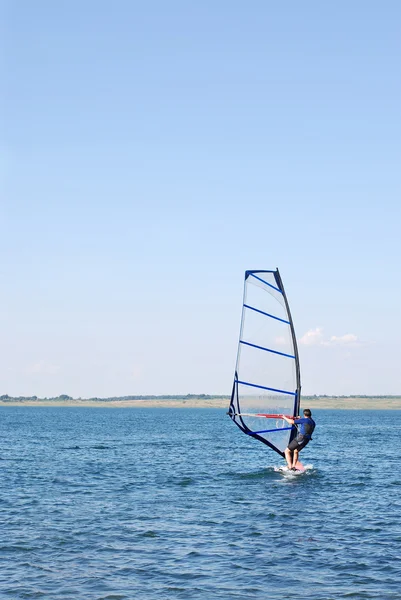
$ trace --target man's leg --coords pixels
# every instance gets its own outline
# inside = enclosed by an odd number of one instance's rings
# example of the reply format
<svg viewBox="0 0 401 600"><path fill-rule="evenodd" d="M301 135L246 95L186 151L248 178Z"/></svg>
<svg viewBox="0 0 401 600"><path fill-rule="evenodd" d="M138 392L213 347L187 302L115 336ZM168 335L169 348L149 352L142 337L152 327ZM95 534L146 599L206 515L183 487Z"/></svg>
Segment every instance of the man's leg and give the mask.
<svg viewBox="0 0 401 600"><path fill-rule="evenodd" d="M294 459L293 463L295 468L298 470L303 471L305 470L304 465L300 462L299 461L299 453L308 443L308 441L304 442L295 450L294 451ZM296 457L295 455L296 452Z"/></svg>
<svg viewBox="0 0 401 600"><path fill-rule="evenodd" d="M285 450L285 456L289 470L290 469L292 468L292 451L287 447Z"/></svg>
<svg viewBox="0 0 401 600"><path fill-rule="evenodd" d="M296 463L297 465L299 452L296 448L293 452L293 455L291 468L296 468Z"/></svg>

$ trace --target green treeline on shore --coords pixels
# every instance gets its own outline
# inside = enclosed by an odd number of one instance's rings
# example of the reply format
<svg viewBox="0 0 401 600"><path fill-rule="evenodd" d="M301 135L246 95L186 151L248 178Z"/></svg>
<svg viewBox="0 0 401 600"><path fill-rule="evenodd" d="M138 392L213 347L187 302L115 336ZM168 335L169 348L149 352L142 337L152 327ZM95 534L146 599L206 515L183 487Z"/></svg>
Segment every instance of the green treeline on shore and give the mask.
<svg viewBox="0 0 401 600"><path fill-rule="evenodd" d="M400 399L401 395L366 395L362 394L346 395L331 395L321 394L319 395L302 395L302 400L311 400L328 398L351 399L356 399L354 398L362 399L366 398L367 399L371 398L374 399Z"/></svg>
<svg viewBox="0 0 401 600"><path fill-rule="evenodd" d="M186 394L188 395L133 395L102 398L98 397L82 398L74 398L66 394L62 394L56 397L46 397L42 398L35 396L23 396L13 397L6 394L0 396L0 402L6 403L7 402L13 403L20 402L56 402L54 403L79 401L92 402L114 402L133 401L138 400L142 401L167 400L222 400L229 399L229 395ZM312 401L326 398L341 399L367 399L371 398L378 399L400 399L401 395L342 395L340 396L323 394L319 395L302 396L303 401L308 400Z"/></svg>
<svg viewBox="0 0 401 600"><path fill-rule="evenodd" d="M132 395L115 397L99 398L101 397L79 398L74 398L66 394L62 394L56 397L46 397L42 398L35 396L26 397L26 396L13 397L6 394L0 396L0 402L38 402L42 401L51 402L51 401L58 402L89 401L98 402L128 401L139 400L198 400L225 399L230 396L223 395L191 394L183 395Z"/></svg>

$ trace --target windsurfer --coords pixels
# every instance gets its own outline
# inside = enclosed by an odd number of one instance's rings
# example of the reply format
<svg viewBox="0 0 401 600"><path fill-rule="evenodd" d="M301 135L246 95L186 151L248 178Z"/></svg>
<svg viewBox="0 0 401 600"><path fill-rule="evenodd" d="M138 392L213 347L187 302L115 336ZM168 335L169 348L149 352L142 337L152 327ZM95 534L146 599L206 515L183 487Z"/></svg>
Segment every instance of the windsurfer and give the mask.
<svg viewBox="0 0 401 600"><path fill-rule="evenodd" d="M303 414L303 418L299 417L289 418L284 415L281 416L288 424L297 426L298 431L297 436L291 441L285 451L285 456L289 470L297 470L298 454L309 442L313 438L311 437L316 425L312 417L312 412L308 409L304 409Z"/></svg>

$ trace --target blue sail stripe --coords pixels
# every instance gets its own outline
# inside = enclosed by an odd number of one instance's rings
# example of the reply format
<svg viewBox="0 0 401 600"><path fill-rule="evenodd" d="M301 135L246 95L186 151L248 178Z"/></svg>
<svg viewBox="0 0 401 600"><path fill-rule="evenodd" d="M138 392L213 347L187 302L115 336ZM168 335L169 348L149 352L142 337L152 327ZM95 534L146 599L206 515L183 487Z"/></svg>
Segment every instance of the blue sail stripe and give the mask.
<svg viewBox="0 0 401 600"><path fill-rule="evenodd" d="M251 272L251 276L252 276L260 281L266 285L267 285L277 291L281 293L283 292L277 287L265 281L259 277L258 277L252 273Z"/></svg>
<svg viewBox="0 0 401 600"><path fill-rule="evenodd" d="M240 384L248 386L275 392L280 393L296 396L296 392L292 392L273 388L267 387L238 380L237 379L237 384Z"/></svg>
<svg viewBox="0 0 401 600"><path fill-rule="evenodd" d="M283 428L278 428L266 430L257 431L253 432L248 432L249 435L255 435L272 432L279 431L283 431L290 430L293 428L291 427L287 427Z"/></svg>
<svg viewBox="0 0 401 600"><path fill-rule="evenodd" d="M290 322L286 320L275 316L260 310L253 307L249 305L245 304L243 306L249 309L264 315L287 324L290 325Z"/></svg>
<svg viewBox="0 0 401 600"><path fill-rule="evenodd" d="M245 272L246 278L250 275L256 273L273 273L273 274L277 271L273 270L246 270Z"/></svg>
<svg viewBox="0 0 401 600"><path fill-rule="evenodd" d="M270 349L246 342L242 340L240 340L240 343L246 345L262 350L276 354L294 359L295 359L295 356L284 353Z"/></svg>

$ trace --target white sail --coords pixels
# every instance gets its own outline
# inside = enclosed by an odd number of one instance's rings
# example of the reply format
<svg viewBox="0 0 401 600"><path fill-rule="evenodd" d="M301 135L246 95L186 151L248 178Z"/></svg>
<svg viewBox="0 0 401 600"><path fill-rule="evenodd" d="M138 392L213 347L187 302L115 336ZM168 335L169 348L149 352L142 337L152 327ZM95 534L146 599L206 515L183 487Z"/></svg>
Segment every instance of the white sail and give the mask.
<svg viewBox="0 0 401 600"><path fill-rule="evenodd" d="M243 432L261 441L282 455L287 445L294 435L295 429L287 424L281 417L282 413L290 417L298 415L300 400L300 381L299 360L294 329L287 300L279 272L275 271L246 271L240 335L233 389L229 411L229 415Z"/></svg>

